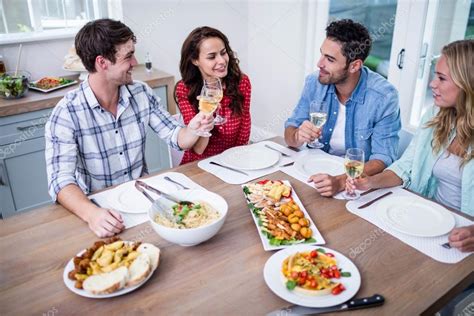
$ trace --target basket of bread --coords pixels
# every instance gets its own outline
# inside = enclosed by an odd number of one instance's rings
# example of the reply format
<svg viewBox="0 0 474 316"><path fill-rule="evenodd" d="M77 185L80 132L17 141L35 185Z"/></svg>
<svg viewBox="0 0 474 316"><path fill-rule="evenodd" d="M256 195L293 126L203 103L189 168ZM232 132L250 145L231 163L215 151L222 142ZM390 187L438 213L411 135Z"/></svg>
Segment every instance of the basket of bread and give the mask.
<svg viewBox="0 0 474 316"><path fill-rule="evenodd" d="M136 242L124 241L119 238L115 237L104 241L96 241L91 247L84 250L70 260L65 269L65 282L69 289L80 295L90 297L97 297L104 296L109 297L127 293L144 283L152 274L159 264L160 250L152 244Z"/></svg>

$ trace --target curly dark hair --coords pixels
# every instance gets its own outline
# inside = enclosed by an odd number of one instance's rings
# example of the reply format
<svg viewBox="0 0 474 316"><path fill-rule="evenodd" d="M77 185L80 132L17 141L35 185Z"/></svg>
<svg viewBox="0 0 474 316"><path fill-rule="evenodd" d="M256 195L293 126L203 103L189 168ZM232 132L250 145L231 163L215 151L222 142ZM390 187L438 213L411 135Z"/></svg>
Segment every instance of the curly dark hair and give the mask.
<svg viewBox="0 0 474 316"><path fill-rule="evenodd" d="M136 37L129 27L121 22L110 19L97 19L99 20L90 21L80 29L75 38L75 48L77 53L86 69L92 73L96 72L95 65L96 56L102 56L114 63L116 62L116 46L125 43L131 39L136 43Z"/></svg>
<svg viewBox="0 0 474 316"><path fill-rule="evenodd" d="M326 29L326 37L342 44L342 54L347 58L347 65L353 61L358 59L365 60L369 54L372 44L372 40L368 30L365 26L350 19L343 19L334 21L329 24Z"/></svg>
<svg viewBox="0 0 474 316"><path fill-rule="evenodd" d="M180 70L182 80L189 89L188 100L198 112L198 103L197 96L199 95L203 85L203 79L199 69L192 61L199 58L199 50L201 42L208 38L218 38L222 40L229 57L228 68L228 73L222 80L226 88L225 94L231 98L230 108L234 114L242 115L244 96L239 90L239 84L242 77L242 73L239 66L239 61L236 57L229 44L227 37L220 31L211 27L203 26L195 29L190 33L183 43L181 51Z"/></svg>

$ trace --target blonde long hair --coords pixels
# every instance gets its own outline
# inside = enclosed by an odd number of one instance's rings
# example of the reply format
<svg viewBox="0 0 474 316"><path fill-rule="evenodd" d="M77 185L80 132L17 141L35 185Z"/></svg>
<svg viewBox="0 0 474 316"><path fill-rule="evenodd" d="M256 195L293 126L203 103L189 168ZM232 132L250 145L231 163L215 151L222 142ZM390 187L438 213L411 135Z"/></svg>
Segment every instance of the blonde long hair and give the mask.
<svg viewBox="0 0 474 316"><path fill-rule="evenodd" d="M452 128L456 128L456 136L459 143L465 152L462 165L473 159L474 135L473 136L474 124L474 40L460 40L451 43L443 47L442 53L446 58L453 82L461 89L457 97L455 107L447 108L440 108L438 114L429 121L425 127L434 127L434 137L432 142L433 152L439 152L443 146L448 145L448 138ZM469 146L472 147L469 153Z"/></svg>

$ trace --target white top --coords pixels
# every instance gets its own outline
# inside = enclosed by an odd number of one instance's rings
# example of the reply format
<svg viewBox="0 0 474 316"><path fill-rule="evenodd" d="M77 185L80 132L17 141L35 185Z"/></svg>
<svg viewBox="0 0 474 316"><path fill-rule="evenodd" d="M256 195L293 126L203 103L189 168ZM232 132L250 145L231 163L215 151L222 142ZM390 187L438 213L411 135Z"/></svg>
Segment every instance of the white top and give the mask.
<svg viewBox="0 0 474 316"><path fill-rule="evenodd" d="M346 110L345 105L338 100L339 104L339 109L337 118L333 133L332 134L329 145L330 145L329 154L334 155L340 156L344 156L346 151L345 144L345 132Z"/></svg>
<svg viewBox="0 0 474 316"><path fill-rule="evenodd" d="M460 210L461 204L461 191L462 177L461 158L447 151L445 151L436 162L433 167L433 176L437 178L438 183L434 197L435 200L445 205L455 209Z"/></svg>

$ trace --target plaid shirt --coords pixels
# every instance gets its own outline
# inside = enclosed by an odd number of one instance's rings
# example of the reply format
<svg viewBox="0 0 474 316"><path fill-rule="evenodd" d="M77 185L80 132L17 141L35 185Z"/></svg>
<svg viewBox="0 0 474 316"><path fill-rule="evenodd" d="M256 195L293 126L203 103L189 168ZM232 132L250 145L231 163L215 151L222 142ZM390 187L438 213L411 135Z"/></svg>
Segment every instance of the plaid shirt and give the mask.
<svg viewBox="0 0 474 316"><path fill-rule="evenodd" d="M120 87L116 118L100 106L86 79L78 89L70 92L56 105L46 125L45 131L46 147L45 153L47 169L49 194L55 201L60 190L69 184L76 184L87 194L100 189L138 178L147 172L144 154L145 150L146 127L149 126L172 147L180 151L177 141L179 131L182 126L167 112L160 107L159 100L153 93L152 89L145 84L137 81L130 85Z"/></svg>

